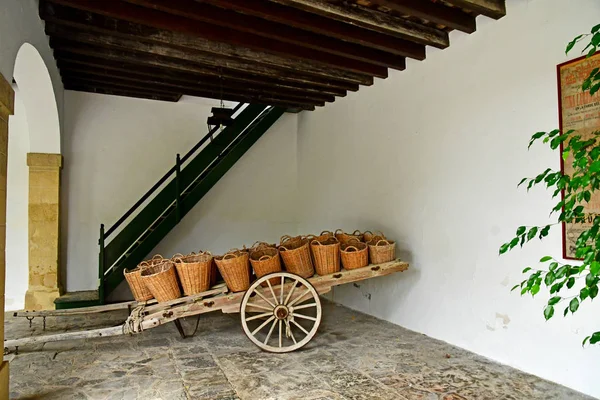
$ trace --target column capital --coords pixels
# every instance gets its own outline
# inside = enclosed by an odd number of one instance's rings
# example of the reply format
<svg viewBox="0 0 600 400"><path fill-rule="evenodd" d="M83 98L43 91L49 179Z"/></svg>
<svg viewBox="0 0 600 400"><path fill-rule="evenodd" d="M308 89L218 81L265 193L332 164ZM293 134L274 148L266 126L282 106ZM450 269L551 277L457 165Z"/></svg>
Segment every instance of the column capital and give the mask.
<svg viewBox="0 0 600 400"><path fill-rule="evenodd" d="M8 116L14 114L14 91L12 87L8 81L0 73L0 118L6 121L8 120Z"/></svg>
<svg viewBox="0 0 600 400"><path fill-rule="evenodd" d="M62 168L62 155L53 153L27 153L27 164L29 167L33 167L37 169L48 169L53 170Z"/></svg>

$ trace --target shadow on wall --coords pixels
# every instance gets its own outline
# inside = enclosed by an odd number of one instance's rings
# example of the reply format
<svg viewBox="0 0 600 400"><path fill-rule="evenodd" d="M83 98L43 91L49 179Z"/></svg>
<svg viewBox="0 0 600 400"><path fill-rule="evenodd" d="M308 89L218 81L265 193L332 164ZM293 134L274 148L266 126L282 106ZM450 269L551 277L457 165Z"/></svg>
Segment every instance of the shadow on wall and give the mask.
<svg viewBox="0 0 600 400"><path fill-rule="evenodd" d="M6 310L22 309L28 284L29 259L28 254L29 241L28 200L28 184L29 170L27 166L27 153L47 153L60 154L60 124L57 104L51 79L47 67L37 49L29 43L24 43L19 50L16 57L13 76L15 91L15 115L10 118L9 123L8 161L7 180L6 273L7 278L6 295Z"/></svg>

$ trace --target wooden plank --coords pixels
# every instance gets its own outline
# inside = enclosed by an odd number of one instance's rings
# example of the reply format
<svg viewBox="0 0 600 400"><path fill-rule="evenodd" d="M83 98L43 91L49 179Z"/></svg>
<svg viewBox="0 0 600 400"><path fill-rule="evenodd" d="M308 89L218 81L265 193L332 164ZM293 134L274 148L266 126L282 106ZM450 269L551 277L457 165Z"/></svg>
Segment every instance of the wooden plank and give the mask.
<svg viewBox="0 0 600 400"><path fill-rule="evenodd" d="M420 60L425 59L425 51L424 46L407 46L401 49L400 54L383 51L326 36L295 28L286 24L276 23L264 19L229 11L222 8L200 3L194 0L171 0L167 2L160 0L124 0L131 3L202 22L209 23L237 31L241 34L248 33L262 37L308 48L381 66L402 70L406 68L405 57L409 57Z"/></svg>
<svg viewBox="0 0 600 400"><path fill-rule="evenodd" d="M68 80L73 79L87 80L105 82L125 83L129 82L138 85L146 85L153 88L163 89L176 93L181 93L194 96L196 91L201 91L205 90L217 93L222 92L228 94L240 94L257 96L266 95L270 97L288 101L294 101L307 102L311 104L316 104L322 102L333 102L336 98L331 95L310 94L293 92L279 92L266 89L240 85L234 86L221 84L219 80L208 82L198 82L191 84L186 82L174 81L156 76L152 77L136 74L135 72L114 74L114 72L89 68L85 69L81 68L66 68L64 67L60 69L62 76Z"/></svg>
<svg viewBox="0 0 600 400"><path fill-rule="evenodd" d="M440 48L445 48L449 46L449 40L448 33L442 30L409 21L389 14L355 6L349 6L336 3L331 3L325 0L269 0L269 1L291 7L364 28L376 31L419 43Z"/></svg>
<svg viewBox="0 0 600 400"><path fill-rule="evenodd" d="M176 96L167 92L155 92L155 88L145 91L143 87L132 85L112 84L70 80L65 80L64 85L66 90L71 90L131 97L139 97L143 98L144 95L150 96L149 98L155 100L174 101L178 101L181 96ZM307 110L312 110L316 106L324 106L324 103L313 104L289 103L283 101L279 99L274 99L264 96L258 98L251 96L235 94L235 95L211 92L197 91L196 96L205 98L220 99L231 101L269 105L274 105L283 107L300 108Z"/></svg>
<svg viewBox="0 0 600 400"><path fill-rule="evenodd" d="M124 335L123 327L120 326L103 328L85 331L68 332L51 335L34 336L26 338L7 340L4 341L4 347L9 349L16 347L66 340L84 339L100 337L106 337L120 335Z"/></svg>
<svg viewBox="0 0 600 400"><path fill-rule="evenodd" d="M117 96L128 97L171 102L176 102L180 99L181 95L169 95L153 93L148 91L127 90L123 90L123 88L104 88L88 86L82 86L65 83L63 88L66 90L76 91Z"/></svg>
<svg viewBox="0 0 600 400"><path fill-rule="evenodd" d="M52 38L51 43L54 47L54 55L59 64L65 63L78 66L104 68L120 72L134 70L138 73L150 76L157 76L176 77L194 83L203 80L221 80L235 83L271 87L284 91L289 90L299 90L314 93L328 94L338 96L346 96L346 90L358 91L358 85L340 83L300 82L284 78L266 77L249 73L234 72L224 69L199 68L195 66L187 66L174 63L169 60L156 57L149 58L138 55L134 56L131 54L99 48L87 47L72 43L61 43ZM74 48L80 51L70 52ZM341 85L345 88L337 88Z"/></svg>
<svg viewBox="0 0 600 400"><path fill-rule="evenodd" d="M399 55L420 59L425 57L425 45L356 26L277 4L260 0L248 0L244 1L232 0L196 0L198 1L253 16L304 30L373 48ZM409 55L413 53L416 57Z"/></svg>
<svg viewBox="0 0 600 400"><path fill-rule="evenodd" d="M458 8L450 7L445 6L439 3L433 3L428 1L416 0L377 0L377 4L408 16L416 17L454 29L469 33L475 32L476 28L475 18Z"/></svg>
<svg viewBox="0 0 600 400"><path fill-rule="evenodd" d="M476 12L476 13L487 16L494 19L500 19L506 15L506 11L505 0L445 0L447 3Z"/></svg>
<svg viewBox="0 0 600 400"><path fill-rule="evenodd" d="M209 54L269 64L342 79L360 79L366 76L387 77L387 68L379 66L272 40L265 40L259 36L248 34L241 35L229 29L203 23L189 19L117 1L73 0L52 0L52 2L68 6L64 7L44 1L40 3L40 14L44 20L59 23L78 23L82 29L102 26L108 35L119 33L129 35L133 41L143 40L159 43L174 49L178 47L200 50ZM153 28L146 35L139 25ZM110 19L101 21L102 15Z"/></svg>
<svg viewBox="0 0 600 400"><path fill-rule="evenodd" d="M335 98L332 96L326 96L325 99L319 99L282 95L275 96L266 94L262 91L252 90L229 90L217 88L193 87L184 88L178 85L169 85L159 81L123 79L115 76L110 77L87 74L68 75L64 73L63 78L64 83L87 85L93 86L97 85L100 87L107 85L117 87L130 88L142 90L147 89L157 93L174 94L184 94L192 96L229 100L233 98L242 97L253 100L247 102L263 104L273 104L271 103L263 103L268 100L272 102L281 105L292 105L323 106L325 101L333 102Z"/></svg>

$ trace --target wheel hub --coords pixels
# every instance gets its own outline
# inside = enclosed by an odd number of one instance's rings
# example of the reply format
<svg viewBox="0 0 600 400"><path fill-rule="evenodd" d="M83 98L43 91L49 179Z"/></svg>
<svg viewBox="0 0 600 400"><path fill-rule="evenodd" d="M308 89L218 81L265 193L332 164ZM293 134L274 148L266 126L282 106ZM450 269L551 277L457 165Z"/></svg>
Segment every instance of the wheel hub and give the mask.
<svg viewBox="0 0 600 400"><path fill-rule="evenodd" d="M274 314L277 319L282 320L286 319L288 317L289 313L289 311L287 307L282 305L278 305L274 310Z"/></svg>

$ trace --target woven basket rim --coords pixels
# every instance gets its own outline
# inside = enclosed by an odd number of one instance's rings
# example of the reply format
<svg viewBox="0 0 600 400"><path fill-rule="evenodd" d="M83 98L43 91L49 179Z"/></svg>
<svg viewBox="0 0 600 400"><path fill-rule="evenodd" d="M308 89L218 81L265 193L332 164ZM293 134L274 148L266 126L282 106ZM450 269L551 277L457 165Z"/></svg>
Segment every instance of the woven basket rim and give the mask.
<svg viewBox="0 0 600 400"><path fill-rule="evenodd" d="M269 260L279 254L279 252L276 248L270 247L262 247L251 252L249 256L250 260L258 262L269 261L267 260L260 260L261 257L266 255L270 257ZM274 254L265 254L268 252L272 253Z"/></svg>
<svg viewBox="0 0 600 400"><path fill-rule="evenodd" d="M386 239L379 239L377 242L371 241L367 244L370 246L379 247L395 245L396 243L395 241ZM385 244L380 244L380 242L388 242Z"/></svg>
<svg viewBox="0 0 600 400"><path fill-rule="evenodd" d="M248 257L248 251L244 251L236 249L236 250L228 252L225 254L218 256L214 256L215 261L216 260L223 261L228 261L233 260L240 257ZM227 257L229 255L234 255L234 257L225 259L226 255Z"/></svg>
<svg viewBox="0 0 600 400"><path fill-rule="evenodd" d="M301 239L297 241L298 245L297 246L295 241L290 245L286 246L285 244L279 246L280 251L286 252L297 250L302 248L307 245L308 245L309 241L308 239L304 238L299 238ZM286 242L286 244L288 243L290 242Z"/></svg>
<svg viewBox="0 0 600 400"><path fill-rule="evenodd" d="M141 274L142 277L148 277L155 276L161 273L167 272L169 269L173 268L175 264L171 261L170 260L166 260L162 263L161 263L154 265L148 267L143 270Z"/></svg>
<svg viewBox="0 0 600 400"><path fill-rule="evenodd" d="M343 244L341 247L341 251L347 253L353 253L362 251L367 249L368 247L366 243L362 242L359 242L355 243L351 243ZM355 251L348 251L347 249L352 247L358 249Z"/></svg>
<svg viewBox="0 0 600 400"><path fill-rule="evenodd" d="M331 236L321 241L317 239L311 241L311 246L319 247L320 246L324 246L324 247L340 245L340 241L336 238L332 236Z"/></svg>
<svg viewBox="0 0 600 400"><path fill-rule="evenodd" d="M189 254L185 256L181 257L174 258L173 261L177 264L191 264L207 262L212 261L213 257L211 253L207 251L208 252L204 252L196 254ZM191 261L190 259L198 258L199 257L202 259Z"/></svg>

